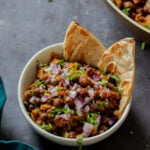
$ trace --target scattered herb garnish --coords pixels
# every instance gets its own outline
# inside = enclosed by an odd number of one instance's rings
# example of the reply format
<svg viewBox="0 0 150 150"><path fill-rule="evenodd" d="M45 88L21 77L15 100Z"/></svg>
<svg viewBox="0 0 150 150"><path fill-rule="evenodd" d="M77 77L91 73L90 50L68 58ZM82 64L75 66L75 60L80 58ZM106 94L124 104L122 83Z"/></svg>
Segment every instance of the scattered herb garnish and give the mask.
<svg viewBox="0 0 150 150"><path fill-rule="evenodd" d="M46 93L45 91L44 96L49 96L51 94L47 92Z"/></svg>
<svg viewBox="0 0 150 150"><path fill-rule="evenodd" d="M105 70L104 70L100 72L102 73L102 74L106 76L107 75L107 71Z"/></svg>
<svg viewBox="0 0 150 150"><path fill-rule="evenodd" d="M59 64L63 67L65 65L65 61L63 60L59 60Z"/></svg>
<svg viewBox="0 0 150 150"><path fill-rule="evenodd" d="M50 123L46 125L44 125L38 126L41 128L45 130L50 131L52 129L52 125Z"/></svg>
<svg viewBox="0 0 150 150"><path fill-rule="evenodd" d="M130 15L129 10L130 12L130 8L129 7L125 7L124 9L124 13L128 16Z"/></svg>
<svg viewBox="0 0 150 150"><path fill-rule="evenodd" d="M57 87L57 90L63 90L65 88L61 87Z"/></svg>
<svg viewBox="0 0 150 150"><path fill-rule="evenodd" d="M144 41L143 40L141 47L142 50L144 50L146 46L146 42Z"/></svg>
<svg viewBox="0 0 150 150"><path fill-rule="evenodd" d="M76 140L77 143L79 147L79 150L82 150L83 144L82 146L83 136L82 134L78 136Z"/></svg>
<svg viewBox="0 0 150 150"><path fill-rule="evenodd" d="M34 95L34 90L30 89L32 90L29 91L31 95Z"/></svg>
<svg viewBox="0 0 150 150"><path fill-rule="evenodd" d="M98 123L96 119L97 119L98 116L99 118L99 114L93 113L89 113L87 116L87 122L91 124L92 124L97 127L98 125Z"/></svg>
<svg viewBox="0 0 150 150"><path fill-rule="evenodd" d="M74 80L80 77L78 76L66 75L68 76L66 76L68 80Z"/></svg>
<svg viewBox="0 0 150 150"><path fill-rule="evenodd" d="M41 67L47 66L47 64L45 63L43 63L38 60L36 60L37 64Z"/></svg>
<svg viewBox="0 0 150 150"><path fill-rule="evenodd" d="M68 114L72 113L72 110L70 109L56 108L55 110L51 111L50 112L50 116L53 117L56 115L59 115L65 113L63 114Z"/></svg>
<svg viewBox="0 0 150 150"><path fill-rule="evenodd" d="M116 86L115 85L114 90L120 94L121 96L123 92L122 90L121 90Z"/></svg>
<svg viewBox="0 0 150 150"><path fill-rule="evenodd" d="M120 82L121 81L117 75L112 75L111 78L116 80L116 82Z"/></svg>
<svg viewBox="0 0 150 150"><path fill-rule="evenodd" d="M146 25L145 27L149 29L150 29L150 25Z"/></svg>
<svg viewBox="0 0 150 150"><path fill-rule="evenodd" d="M52 2L54 0L48 0L48 2Z"/></svg>
<svg viewBox="0 0 150 150"><path fill-rule="evenodd" d="M103 80L96 82L99 84L106 86L106 84L109 82L105 79L101 79Z"/></svg>

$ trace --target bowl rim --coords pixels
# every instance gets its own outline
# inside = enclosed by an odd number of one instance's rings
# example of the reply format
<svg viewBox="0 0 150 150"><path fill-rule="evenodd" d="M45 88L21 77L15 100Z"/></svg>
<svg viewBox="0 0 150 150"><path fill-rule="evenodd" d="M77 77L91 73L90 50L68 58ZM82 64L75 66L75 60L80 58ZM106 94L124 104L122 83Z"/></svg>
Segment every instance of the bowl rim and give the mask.
<svg viewBox="0 0 150 150"><path fill-rule="evenodd" d="M113 9L125 19L138 28L144 31L149 34L150 34L150 29L148 29L145 27L139 24L135 21L122 12L112 1L113 0L105 0Z"/></svg>
<svg viewBox="0 0 150 150"><path fill-rule="evenodd" d="M68 144L74 146L78 146L77 143L77 139L72 139L59 136L53 134L42 129L37 125L35 123L29 116L27 113L27 112L22 101L22 97L21 88L23 78L25 73L28 68L29 64L33 62L35 58L45 51L47 51L48 52L50 48L52 48L60 46L62 47L63 46L63 42L59 43L56 43L46 47L42 49L33 55L26 64L23 69L20 76L18 84L18 102L22 112L25 118L34 129L40 134L47 138L48 137L52 137L57 140L60 140L64 142L71 142L74 144ZM125 109L122 115L116 123L107 130L102 133L91 137L83 138L83 142L82 140L83 145L88 145L96 143L106 138L115 132L123 123L127 117L130 110L131 105L132 101L132 97L129 103ZM89 142L94 140L98 141L96 142L91 142L91 143ZM49 138L48 139L52 141L54 141ZM62 144L65 145L67 146L67 144ZM56 143L58 143L57 141ZM99 139L101 140L98 140Z"/></svg>

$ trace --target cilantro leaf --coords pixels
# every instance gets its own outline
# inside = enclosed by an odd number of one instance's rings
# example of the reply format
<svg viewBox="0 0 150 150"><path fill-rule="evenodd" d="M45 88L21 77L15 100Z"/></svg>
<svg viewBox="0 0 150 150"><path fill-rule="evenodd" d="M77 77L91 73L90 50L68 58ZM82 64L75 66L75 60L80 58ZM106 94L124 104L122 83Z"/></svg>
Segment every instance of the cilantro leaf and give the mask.
<svg viewBox="0 0 150 150"><path fill-rule="evenodd" d="M99 84L106 86L106 84L109 82L105 79L101 79L103 80L96 82Z"/></svg>
<svg viewBox="0 0 150 150"><path fill-rule="evenodd" d="M105 70L101 71L101 72L105 77L107 75L107 71Z"/></svg>
<svg viewBox="0 0 150 150"><path fill-rule="evenodd" d="M149 29L150 29L150 25L146 25L145 27Z"/></svg>
<svg viewBox="0 0 150 150"><path fill-rule="evenodd" d="M97 128L98 124L98 123L96 119L97 119L98 116L99 118L99 114L94 113L90 113L86 116L88 117L86 118L88 123L95 125Z"/></svg>
<svg viewBox="0 0 150 150"><path fill-rule="evenodd" d="M110 77L118 82L120 82L121 81L117 75L113 75Z"/></svg>
<svg viewBox="0 0 150 150"><path fill-rule="evenodd" d="M146 42L144 41L143 40L141 47L142 50L144 50L146 46Z"/></svg>
<svg viewBox="0 0 150 150"><path fill-rule="evenodd" d="M79 147L79 150L82 150L83 144L82 146L83 136L82 134L78 136L76 140L77 143Z"/></svg>
<svg viewBox="0 0 150 150"><path fill-rule="evenodd" d="M129 7L125 7L124 9L124 13L128 16L131 14L128 12L130 12L130 8Z"/></svg>
<svg viewBox="0 0 150 150"><path fill-rule="evenodd" d="M44 125L38 126L41 128L47 131L50 131L52 129L52 125L49 123L48 125Z"/></svg>

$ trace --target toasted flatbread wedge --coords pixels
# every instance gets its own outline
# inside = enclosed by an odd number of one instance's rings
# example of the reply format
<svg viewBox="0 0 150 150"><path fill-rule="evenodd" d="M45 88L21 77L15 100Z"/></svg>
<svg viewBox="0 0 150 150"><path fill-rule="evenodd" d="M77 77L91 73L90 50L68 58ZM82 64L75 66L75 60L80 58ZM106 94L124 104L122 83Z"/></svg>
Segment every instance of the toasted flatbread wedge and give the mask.
<svg viewBox="0 0 150 150"><path fill-rule="evenodd" d="M131 97L134 83L135 73L135 43L134 39L130 38L125 38L114 44L107 50L104 53L97 65L100 69L101 70L106 70L111 73L117 75L121 80L119 87L123 91L120 103L119 111L121 116Z"/></svg>
<svg viewBox="0 0 150 150"><path fill-rule="evenodd" d="M65 60L73 61L77 61L82 62L93 66L97 66L96 65L104 52L106 49L104 46L95 36L82 26L81 26L77 23L73 21L69 26L66 33L64 41L64 56Z"/></svg>

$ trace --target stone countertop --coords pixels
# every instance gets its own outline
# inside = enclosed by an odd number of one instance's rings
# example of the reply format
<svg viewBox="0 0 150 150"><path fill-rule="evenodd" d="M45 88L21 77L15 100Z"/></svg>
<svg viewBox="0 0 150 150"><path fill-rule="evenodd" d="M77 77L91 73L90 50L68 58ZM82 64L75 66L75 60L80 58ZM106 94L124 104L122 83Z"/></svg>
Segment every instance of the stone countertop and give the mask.
<svg viewBox="0 0 150 150"><path fill-rule="evenodd" d="M51 44L63 41L66 30L70 22L73 20L77 21L88 29L99 39L103 42L106 47L108 47L115 42L125 37L134 37L136 41L136 77L131 110L126 120L119 130L111 136L103 141L93 145L84 147L87 150L97 150L101 149L108 150L150 150L150 65L150 45L148 45L143 52L141 49L141 40L126 29L124 25L122 25L106 6L103 0L54 0L50 3L46 0L23 0L25 1L17 0L1 0L0 3L0 74L3 78L7 94L7 101L4 110L2 120L2 134L5 140L20 140L37 147L40 150L47 150L54 148L57 150L75 150L79 148L75 147L67 147L55 144L47 140L36 133L26 121L19 107L17 95L17 87L20 74L23 68L32 55L41 49Z"/></svg>

